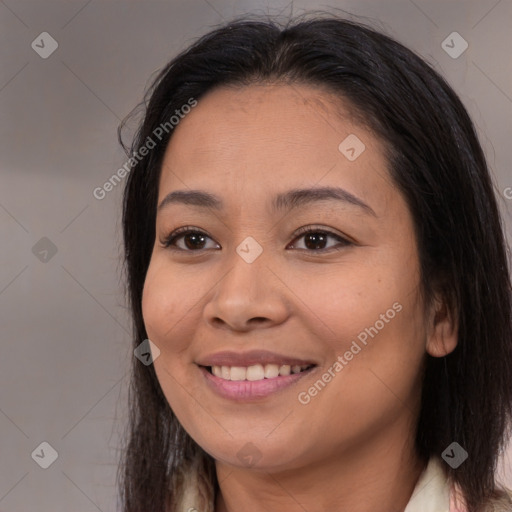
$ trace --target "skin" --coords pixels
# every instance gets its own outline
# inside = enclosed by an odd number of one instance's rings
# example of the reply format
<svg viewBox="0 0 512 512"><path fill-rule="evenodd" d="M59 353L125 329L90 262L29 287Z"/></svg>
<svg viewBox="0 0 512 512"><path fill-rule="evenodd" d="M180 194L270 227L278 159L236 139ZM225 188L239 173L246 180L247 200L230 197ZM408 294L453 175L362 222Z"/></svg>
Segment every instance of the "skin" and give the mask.
<svg viewBox="0 0 512 512"><path fill-rule="evenodd" d="M402 512L424 467L413 449L414 425L418 414L423 363L427 352L438 358L454 350L458 333L440 297L426 313L420 294L419 261L412 218L402 195L390 179L382 143L349 114L347 106L327 92L307 85L260 84L236 88L223 87L207 93L175 129L165 155L159 187L159 202L172 190L201 189L220 196L225 204L222 210L172 203L157 213L155 244L145 283L142 306L148 336L162 351L154 363L159 382L174 413L192 438L215 459L220 488L216 502L217 512L240 510L282 512L344 510L355 512ZM220 397L206 386L195 360L226 349L241 352L252 349L265 349L318 362L317 369L294 385L255 402L239 403ZM330 200L273 213L269 204L274 195L295 187L340 186L369 205L376 215L346 202ZM358 334L374 324L397 302L403 307L325 387L306 404L299 403L298 393L311 387L348 350ZM164 248L162 242L170 232L187 224L208 234L201 249L182 236L175 243L182 251ZM341 245L336 237L307 245L307 236L293 236L299 227L310 226L348 238L354 243ZM356 134L367 148L352 162L337 147L349 134ZM260 256L249 265L235 249L249 235L264 249ZM259 459L253 467L236 455L249 441ZM338 247L322 254L319 248Z"/></svg>

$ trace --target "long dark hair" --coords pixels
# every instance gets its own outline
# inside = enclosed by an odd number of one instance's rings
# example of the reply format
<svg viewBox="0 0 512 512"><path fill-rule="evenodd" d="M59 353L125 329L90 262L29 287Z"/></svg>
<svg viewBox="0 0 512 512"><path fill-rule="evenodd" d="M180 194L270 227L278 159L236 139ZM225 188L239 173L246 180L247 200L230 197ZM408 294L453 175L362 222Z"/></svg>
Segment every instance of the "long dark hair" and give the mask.
<svg viewBox="0 0 512 512"><path fill-rule="evenodd" d="M420 257L422 292L427 305L435 292L441 292L459 325L458 346L444 358L427 357L415 449L423 460L440 454L455 440L470 454L467 460L456 470L446 467L448 477L463 490L470 512L480 512L500 494L495 479L498 458L508 437L512 408L511 364L512 356L511 287L503 229L488 168L473 125L463 105L446 81L417 55L394 40L358 22L315 14L279 24L275 19L239 18L205 35L170 62L156 76L147 91L143 105L145 115L130 145L124 145L134 164L128 176L124 193L123 216L126 280L134 325L134 348L147 338L141 310L142 291L154 241L159 178L163 155L172 132L171 126L157 138L154 131L192 99L199 101L206 92L223 85L243 85L258 82L317 85L348 101L359 120L384 142L393 181L405 197L414 221ZM213 461L184 431L163 395L152 364L146 367L133 357L128 439L120 469L120 488L124 512L165 512L176 489L173 483L184 461L201 453L204 459L203 478L217 490ZM150 137L157 144L141 159L140 150ZM121 142L124 123L118 128Z"/></svg>

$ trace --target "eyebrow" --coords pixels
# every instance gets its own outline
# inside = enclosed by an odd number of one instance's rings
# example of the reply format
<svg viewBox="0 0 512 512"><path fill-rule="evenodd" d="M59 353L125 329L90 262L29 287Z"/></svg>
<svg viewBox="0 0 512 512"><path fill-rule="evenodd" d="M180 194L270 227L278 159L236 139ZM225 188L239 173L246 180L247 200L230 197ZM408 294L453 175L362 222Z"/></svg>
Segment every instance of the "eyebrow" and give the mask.
<svg viewBox="0 0 512 512"><path fill-rule="evenodd" d="M366 203L351 193L342 188L336 187L316 187L314 188L302 188L292 189L286 192L277 194L274 198L271 204L273 211L290 210L304 205L328 200L329 201L335 200L359 207L367 213L377 217L375 211ZM158 206L157 210L160 211L170 204L182 204L219 210L223 209L223 202L221 198L211 193L199 190L176 190L166 195Z"/></svg>

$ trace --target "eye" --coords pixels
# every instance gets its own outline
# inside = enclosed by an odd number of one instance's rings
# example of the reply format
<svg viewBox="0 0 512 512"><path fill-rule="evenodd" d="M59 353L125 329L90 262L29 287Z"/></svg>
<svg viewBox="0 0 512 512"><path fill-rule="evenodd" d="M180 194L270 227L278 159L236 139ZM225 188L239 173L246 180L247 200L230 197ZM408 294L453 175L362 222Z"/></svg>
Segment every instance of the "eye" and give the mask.
<svg viewBox="0 0 512 512"><path fill-rule="evenodd" d="M205 244L206 239L211 239L207 234L200 230L189 226L185 226L177 229L164 238L161 242L163 248L170 248L174 250L193 251L206 249ZM182 238L186 247L180 247L176 242Z"/></svg>
<svg viewBox="0 0 512 512"><path fill-rule="evenodd" d="M298 247L292 243L292 248L313 252L329 252L332 250L339 250L344 247L354 245L352 242L341 236L328 230L322 229L312 226L306 226L299 229L295 234L294 241L304 238L303 247ZM186 226L177 229L161 240L162 247L180 251L191 252L196 252L207 249L217 249L221 247L215 243L213 247L207 247L207 241L212 239L205 233L197 228ZM334 245L325 247L329 239L337 241ZM184 242L180 246L179 242Z"/></svg>
<svg viewBox="0 0 512 512"><path fill-rule="evenodd" d="M354 244L342 236L327 230L318 228L313 226L307 226L300 228L297 232L298 235L294 240L304 239L304 247L299 247L295 246L294 248L314 252L329 252L332 250L339 250L343 247L354 245ZM339 242L329 247L326 247L326 243L328 242L329 238L337 240Z"/></svg>

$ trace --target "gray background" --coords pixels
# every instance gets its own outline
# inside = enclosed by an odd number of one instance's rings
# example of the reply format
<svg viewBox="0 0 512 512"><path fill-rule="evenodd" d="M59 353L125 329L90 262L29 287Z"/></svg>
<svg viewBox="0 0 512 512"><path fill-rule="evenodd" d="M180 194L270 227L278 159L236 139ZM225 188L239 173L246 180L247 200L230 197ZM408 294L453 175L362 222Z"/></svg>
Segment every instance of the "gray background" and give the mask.
<svg viewBox="0 0 512 512"><path fill-rule="evenodd" d="M0 510L5 512L66 510L111 512L117 509L115 481L121 434L126 416L126 390L131 351L130 326L121 281L120 184L101 201L94 198L91 191L100 186L126 161L116 141L116 128L122 118L138 103L152 73L213 25L245 12L297 14L305 8L336 8L376 20L373 24L421 54L444 75L460 95L476 124L500 193L501 206L510 232L510 202L503 190L512 185L511 160L512 67L510 62L512 14L512 0L434 1L340 1L324 4L313 2L214 0L151 1L87 0L66 1L0 0L0 162L1 178L0 201L0 321L2 350L0 361ZM467 50L455 60L440 45L455 30L470 44ZM46 31L58 42L58 49L44 60L30 44ZM31 456L35 449L43 461L40 445L45 440L58 452L58 457L48 469L41 469ZM502 470L504 480L512 487L512 450L507 451ZM49 245L48 238L58 252L43 254Z"/></svg>

